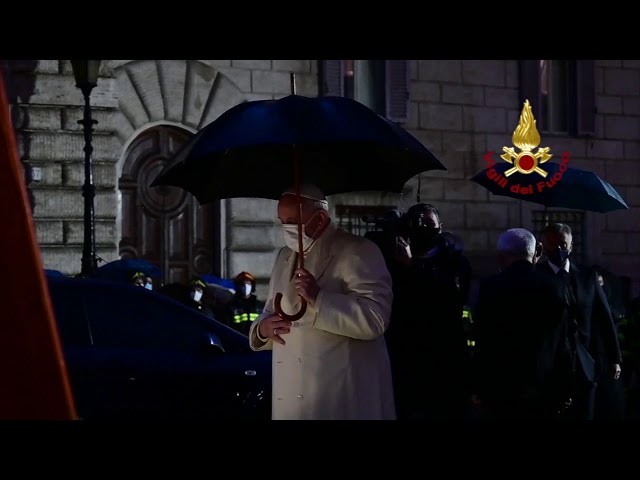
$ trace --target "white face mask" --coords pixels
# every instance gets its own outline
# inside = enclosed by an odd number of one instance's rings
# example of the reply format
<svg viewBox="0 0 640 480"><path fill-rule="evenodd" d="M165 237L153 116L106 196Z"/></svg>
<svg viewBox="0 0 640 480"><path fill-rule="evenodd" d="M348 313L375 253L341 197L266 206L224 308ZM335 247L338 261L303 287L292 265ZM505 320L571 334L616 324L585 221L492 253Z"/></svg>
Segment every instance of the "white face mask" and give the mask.
<svg viewBox="0 0 640 480"><path fill-rule="evenodd" d="M201 300L203 293L203 292L198 290L196 291L192 291L190 295L191 295L192 300L196 301L194 302L198 302Z"/></svg>
<svg viewBox="0 0 640 480"><path fill-rule="evenodd" d="M284 239L286 246L295 252L299 253L298 250L298 224L283 224L282 227L283 227ZM306 254L310 248L315 241L305 233L306 224L302 224L302 236L303 250Z"/></svg>
<svg viewBox="0 0 640 480"><path fill-rule="evenodd" d="M245 296L249 296L251 293L252 289L252 285L248 284L245 284L244 286L244 290Z"/></svg>
<svg viewBox="0 0 640 480"><path fill-rule="evenodd" d="M147 283L146 285L145 283L145 288L149 290L153 290L153 285L149 283Z"/></svg>

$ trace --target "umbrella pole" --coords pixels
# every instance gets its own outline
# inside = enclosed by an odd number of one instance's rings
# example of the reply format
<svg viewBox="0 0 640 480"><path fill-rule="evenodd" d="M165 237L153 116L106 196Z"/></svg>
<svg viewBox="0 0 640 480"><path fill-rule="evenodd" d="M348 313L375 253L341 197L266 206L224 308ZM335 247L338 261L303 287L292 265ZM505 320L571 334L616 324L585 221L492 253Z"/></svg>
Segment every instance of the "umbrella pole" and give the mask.
<svg viewBox="0 0 640 480"><path fill-rule="evenodd" d="M544 208L543 217L542 227L540 233L540 238L542 238L542 234L544 230L544 228L548 225L549 221L548 208L545 204Z"/></svg>
<svg viewBox="0 0 640 480"><path fill-rule="evenodd" d="M304 259L302 225L302 216L303 212L301 194L301 166L300 149L294 144L292 151L294 166L294 174L295 190L298 207L298 262L299 268L304 268ZM282 293L278 292L274 299L274 307L279 316L284 320L293 321L297 321L306 313L307 303L305 299L301 296L301 308L296 314L290 315L285 313L281 307ZM291 89L292 95L296 95L295 74L291 72Z"/></svg>
<svg viewBox="0 0 640 480"><path fill-rule="evenodd" d="M302 218L303 212L301 194L300 190L301 188L300 161L299 149L294 146L293 149L294 167L295 189L298 206L298 260L299 268L304 268L304 260L302 227Z"/></svg>
<svg viewBox="0 0 640 480"><path fill-rule="evenodd" d="M549 224L549 219L548 208L549 207L545 206L543 216L544 216L543 229Z"/></svg>
<svg viewBox="0 0 640 480"><path fill-rule="evenodd" d="M300 164L300 159L299 150L294 144L292 153L294 164L294 177L296 198L298 205L298 260L299 268L304 268L303 240L302 229L302 202L300 192L301 185ZM291 95L296 95L295 73L291 72L290 74L291 90Z"/></svg>

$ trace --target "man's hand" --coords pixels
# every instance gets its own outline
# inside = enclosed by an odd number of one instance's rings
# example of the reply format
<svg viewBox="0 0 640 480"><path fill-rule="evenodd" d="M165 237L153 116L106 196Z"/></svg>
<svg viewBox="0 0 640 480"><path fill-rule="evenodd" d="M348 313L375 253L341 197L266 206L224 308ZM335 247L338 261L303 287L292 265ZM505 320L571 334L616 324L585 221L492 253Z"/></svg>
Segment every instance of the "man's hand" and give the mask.
<svg viewBox="0 0 640 480"><path fill-rule="evenodd" d="M274 313L264 318L259 322L258 327L259 333L261 337L271 339L275 342L285 345L285 342L281 335L290 333L291 322L282 319L279 315Z"/></svg>
<svg viewBox="0 0 640 480"><path fill-rule="evenodd" d="M612 364L611 366L611 370L613 377L615 380L619 379L621 372L621 368L620 364Z"/></svg>
<svg viewBox="0 0 640 480"><path fill-rule="evenodd" d="M314 305L320 290L315 277L310 272L303 268L300 268L295 271L295 287L296 293L307 301L310 306Z"/></svg>
<svg viewBox="0 0 640 480"><path fill-rule="evenodd" d="M412 255L411 251L410 246L400 235L396 239L396 259L401 263L407 266L411 264Z"/></svg>

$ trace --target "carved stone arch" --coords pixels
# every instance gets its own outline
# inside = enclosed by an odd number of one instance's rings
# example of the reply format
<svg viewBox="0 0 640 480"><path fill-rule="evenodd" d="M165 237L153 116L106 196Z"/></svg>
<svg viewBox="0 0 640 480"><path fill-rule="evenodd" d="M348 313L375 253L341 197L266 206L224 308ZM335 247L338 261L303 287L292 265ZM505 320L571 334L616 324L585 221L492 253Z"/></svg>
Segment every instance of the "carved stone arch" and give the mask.
<svg viewBox="0 0 640 480"><path fill-rule="evenodd" d="M194 132L207 125L228 109L246 100L245 95L229 78L212 66L201 60L111 60L106 64L116 79L116 86L119 97L119 107L118 118L114 126L117 137L125 147L134 139L136 135L149 126L160 123L180 126ZM120 173L122 165L118 165Z"/></svg>
<svg viewBox="0 0 640 480"><path fill-rule="evenodd" d="M133 60L129 61L109 61L108 66L113 72L119 97L119 111L114 125L117 136L123 145L123 154L118 164L119 192L120 197L118 217L120 257L146 258L161 267L163 283L184 281L193 276L212 272L221 275L219 268L223 242L220 205L199 206L196 199L179 188L150 188L149 184L172 155L195 132L214 120L226 110L245 101L245 96L230 79L203 61L179 60Z"/></svg>

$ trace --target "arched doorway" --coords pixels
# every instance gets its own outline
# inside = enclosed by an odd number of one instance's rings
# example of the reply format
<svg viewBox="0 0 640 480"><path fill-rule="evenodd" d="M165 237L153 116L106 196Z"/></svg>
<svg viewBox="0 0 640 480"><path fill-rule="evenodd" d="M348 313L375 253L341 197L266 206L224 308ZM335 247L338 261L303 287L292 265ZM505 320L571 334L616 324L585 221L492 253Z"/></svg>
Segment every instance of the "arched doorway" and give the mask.
<svg viewBox="0 0 640 480"><path fill-rule="evenodd" d="M172 126L163 125L149 128L134 139L127 150L119 183L122 200L122 234L119 246L120 258L143 258L159 266L162 272L161 283L184 282L196 275L202 275L211 272L213 250L212 207L208 205L200 206L192 195L177 187L148 187L173 154L192 136L191 132Z"/></svg>

